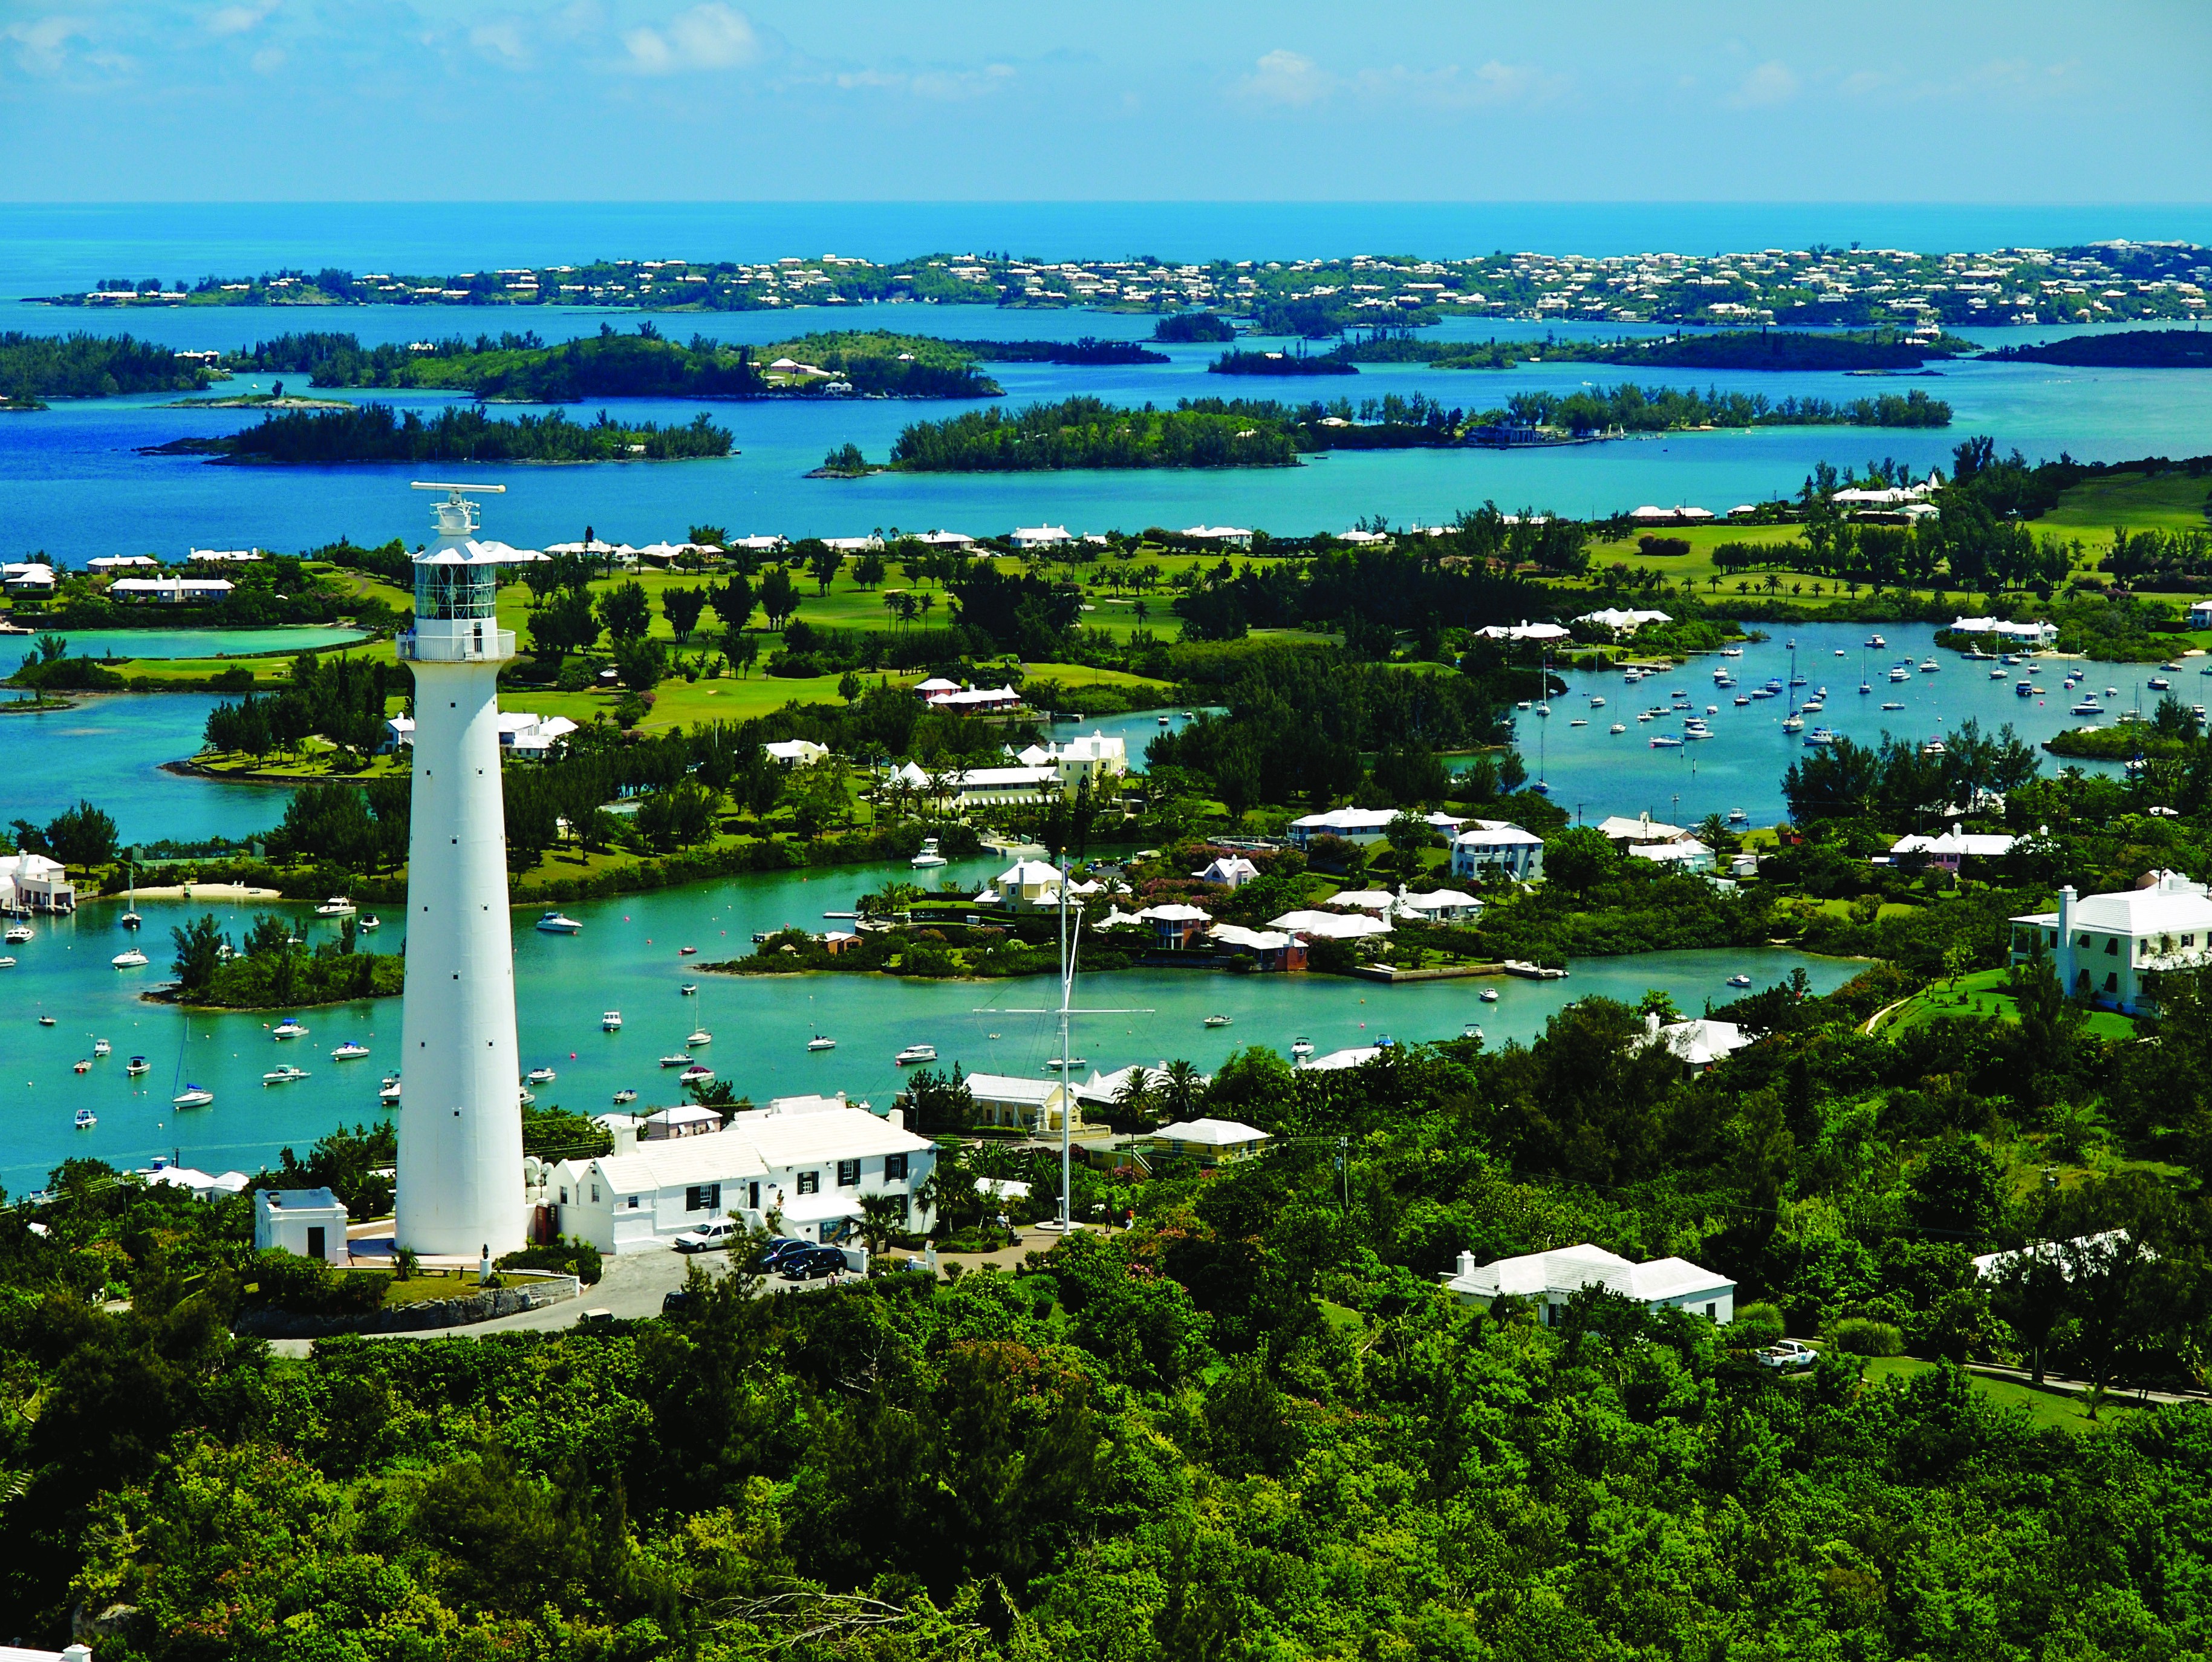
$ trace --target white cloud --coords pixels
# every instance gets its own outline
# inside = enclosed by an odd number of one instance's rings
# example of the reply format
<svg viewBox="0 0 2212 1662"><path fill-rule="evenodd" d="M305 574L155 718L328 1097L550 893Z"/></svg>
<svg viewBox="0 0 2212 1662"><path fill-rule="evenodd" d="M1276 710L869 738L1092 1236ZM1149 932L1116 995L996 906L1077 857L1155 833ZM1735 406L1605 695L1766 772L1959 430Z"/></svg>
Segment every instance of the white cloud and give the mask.
<svg viewBox="0 0 2212 1662"><path fill-rule="evenodd" d="M9 26L0 31L0 39L15 46L15 59L22 69L37 75L57 75L64 68L66 44L71 37L86 35L85 27L76 19L57 15Z"/></svg>
<svg viewBox="0 0 2212 1662"><path fill-rule="evenodd" d="M1334 79L1311 59L1292 51L1279 48L1259 58L1254 71L1237 82L1238 94L1255 101L1291 107L1306 107L1327 99L1334 88Z"/></svg>
<svg viewBox="0 0 2212 1662"><path fill-rule="evenodd" d="M628 54L625 67L641 74L664 75L691 71L720 71L746 67L760 60L761 44L747 16L718 0L710 0L674 17L660 28L642 27L626 33L622 38Z"/></svg>
<svg viewBox="0 0 2212 1662"><path fill-rule="evenodd" d="M1753 70L1741 83L1729 101L1738 107L1761 107L1779 105L1794 97L1800 88L1797 77L1787 66L1778 60L1771 60Z"/></svg>
<svg viewBox="0 0 2212 1662"><path fill-rule="evenodd" d="M1470 108L1531 103L1555 95L1566 87L1565 77L1550 76L1530 65L1510 65L1492 59L1470 72L1454 64L1432 70L1413 70L1397 64L1386 70L1365 70L1356 78L1356 88L1364 98L1392 104L1413 103L1442 109Z"/></svg>
<svg viewBox="0 0 2212 1662"><path fill-rule="evenodd" d="M260 0L260 3L236 3L222 5L209 15L205 24L210 33L218 36L226 36L249 32L276 9L276 0Z"/></svg>
<svg viewBox="0 0 2212 1662"><path fill-rule="evenodd" d="M939 101L962 101L988 96L1001 89L1016 76L1012 65L994 63L977 71L930 70L915 73L908 83L913 96Z"/></svg>
<svg viewBox="0 0 2212 1662"><path fill-rule="evenodd" d="M520 66L530 61L530 51L520 24L512 19L478 24L471 28L469 34L470 44L485 57L506 66Z"/></svg>

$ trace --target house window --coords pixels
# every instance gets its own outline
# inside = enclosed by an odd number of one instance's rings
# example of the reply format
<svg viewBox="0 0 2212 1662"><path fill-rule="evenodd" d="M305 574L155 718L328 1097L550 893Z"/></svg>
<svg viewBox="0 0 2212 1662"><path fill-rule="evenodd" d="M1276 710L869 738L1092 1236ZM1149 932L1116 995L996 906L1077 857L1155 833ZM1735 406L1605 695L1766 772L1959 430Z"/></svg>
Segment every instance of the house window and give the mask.
<svg viewBox="0 0 2212 1662"><path fill-rule="evenodd" d="M859 1186L861 1161L856 1160L839 1160L836 1166L836 1185L841 1188L851 1188Z"/></svg>
<svg viewBox="0 0 2212 1662"><path fill-rule="evenodd" d="M598 1204L601 1198L599 1187L595 1181L591 1186L591 1197L592 1204Z"/></svg>
<svg viewBox="0 0 2212 1662"><path fill-rule="evenodd" d="M2108 937L2105 951L2106 955L2118 955L2118 937Z"/></svg>
<svg viewBox="0 0 2212 1662"><path fill-rule="evenodd" d="M812 1195L819 1192L819 1172L815 1171L799 1172L797 1177L797 1192L801 1195Z"/></svg>
<svg viewBox="0 0 2212 1662"><path fill-rule="evenodd" d="M634 1195L628 1197L627 1202L628 1209L634 1210L639 1209L641 1202L640 1196Z"/></svg>
<svg viewBox="0 0 2212 1662"><path fill-rule="evenodd" d="M884 1164L884 1178L887 1182L904 1180L908 1176L908 1154L902 1152L886 1155Z"/></svg>
<svg viewBox="0 0 2212 1662"><path fill-rule="evenodd" d="M1705 1315L1708 1320L1717 1320L1717 1303L1707 1303L1705 1307Z"/></svg>
<svg viewBox="0 0 2212 1662"><path fill-rule="evenodd" d="M564 1185L559 1190L559 1202L563 1205L568 1204L568 1191Z"/></svg>
<svg viewBox="0 0 2212 1662"><path fill-rule="evenodd" d="M2107 975L2105 985L2105 990L2109 993L2117 994L2118 989L2117 973L2112 971Z"/></svg>
<svg viewBox="0 0 2212 1662"><path fill-rule="evenodd" d="M757 1182L752 1182L749 1187L749 1208L756 1212L761 1210L761 1184Z"/></svg>
<svg viewBox="0 0 2212 1662"><path fill-rule="evenodd" d="M686 1212L704 1211L719 1211L720 1208L720 1185L717 1184L686 1187Z"/></svg>

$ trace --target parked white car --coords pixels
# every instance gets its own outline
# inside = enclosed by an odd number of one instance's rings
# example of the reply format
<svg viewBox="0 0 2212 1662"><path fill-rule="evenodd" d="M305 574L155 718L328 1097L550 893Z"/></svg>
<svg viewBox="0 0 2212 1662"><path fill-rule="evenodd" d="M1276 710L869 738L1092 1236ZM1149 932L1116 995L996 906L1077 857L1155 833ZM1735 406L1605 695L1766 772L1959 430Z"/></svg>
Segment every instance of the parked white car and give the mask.
<svg viewBox="0 0 2212 1662"><path fill-rule="evenodd" d="M673 1246L680 1252L692 1252L728 1248L739 1236L741 1233L735 1221L725 1218L708 1221L674 1237Z"/></svg>
<svg viewBox="0 0 2212 1662"><path fill-rule="evenodd" d="M1759 1359L1765 1366L1779 1370L1813 1367L1819 1360L1819 1353L1810 1347L1795 1340L1784 1340L1759 1351Z"/></svg>

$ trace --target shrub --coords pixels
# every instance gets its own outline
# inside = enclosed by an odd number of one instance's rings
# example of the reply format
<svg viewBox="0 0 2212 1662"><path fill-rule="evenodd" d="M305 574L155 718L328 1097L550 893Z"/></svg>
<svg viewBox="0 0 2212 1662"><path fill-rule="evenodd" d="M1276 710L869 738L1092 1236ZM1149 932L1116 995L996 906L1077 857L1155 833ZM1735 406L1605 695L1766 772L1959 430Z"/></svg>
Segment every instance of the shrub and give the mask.
<svg viewBox="0 0 2212 1662"><path fill-rule="evenodd" d="M1767 1303L1753 1303L1738 1306L1726 1336L1729 1343L1739 1348L1755 1348L1771 1345L1784 1336L1786 1330L1782 1312L1777 1306Z"/></svg>
<svg viewBox="0 0 2212 1662"><path fill-rule="evenodd" d="M1834 1348L1845 1354L1867 1357L1896 1356L1904 1354L1904 1342L1901 1330L1893 1324L1862 1318L1849 1318L1836 1322L1830 1330L1829 1339Z"/></svg>
<svg viewBox="0 0 2212 1662"><path fill-rule="evenodd" d="M535 1245L498 1258L495 1267L501 1270L514 1269L551 1271L574 1275L586 1286L596 1284L602 1275L602 1257L598 1248L587 1240L565 1239L553 1243Z"/></svg>
<svg viewBox="0 0 2212 1662"><path fill-rule="evenodd" d="M365 1314L380 1307L387 1278L375 1272L336 1272L321 1261L277 1249L256 1253L252 1269L256 1291L252 1296L256 1303L303 1315Z"/></svg>

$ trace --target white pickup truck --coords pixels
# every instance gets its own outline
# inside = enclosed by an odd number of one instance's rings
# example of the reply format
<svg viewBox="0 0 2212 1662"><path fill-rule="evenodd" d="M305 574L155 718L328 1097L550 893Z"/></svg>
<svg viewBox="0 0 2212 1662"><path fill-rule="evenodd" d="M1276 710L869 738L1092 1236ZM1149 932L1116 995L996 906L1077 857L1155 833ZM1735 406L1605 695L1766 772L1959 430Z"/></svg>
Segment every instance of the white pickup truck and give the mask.
<svg viewBox="0 0 2212 1662"><path fill-rule="evenodd" d="M1757 1353L1762 1365L1779 1371L1813 1367L1818 1361L1819 1352L1798 1341L1785 1340L1763 1348Z"/></svg>

